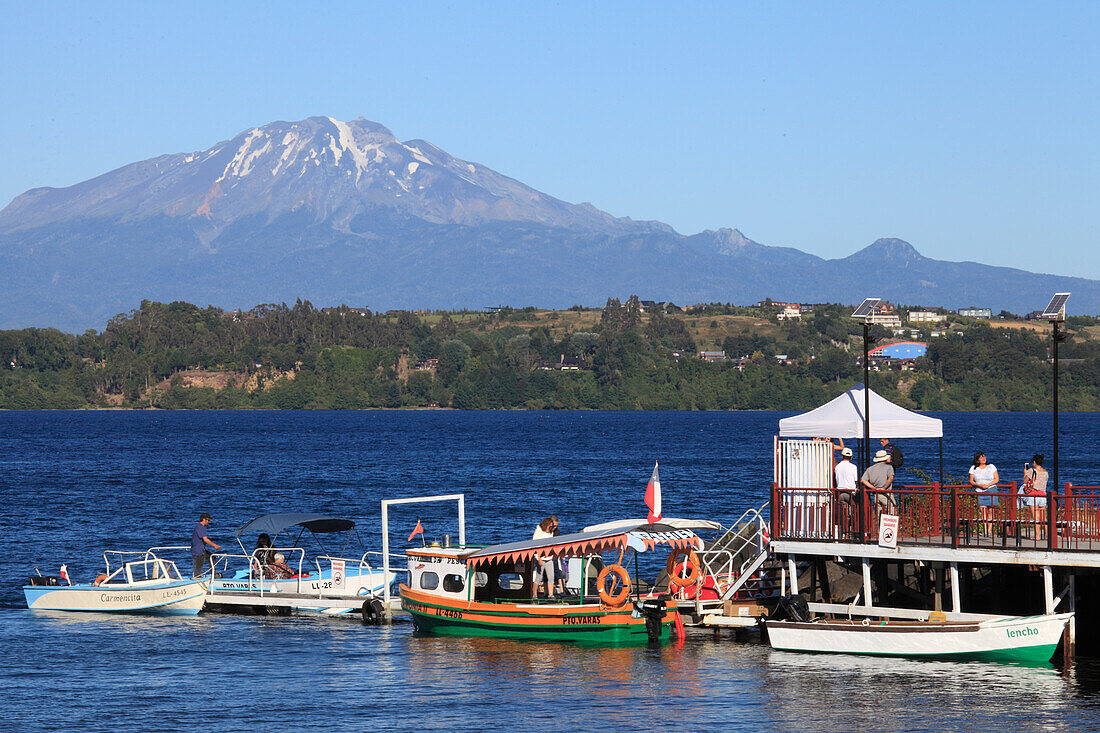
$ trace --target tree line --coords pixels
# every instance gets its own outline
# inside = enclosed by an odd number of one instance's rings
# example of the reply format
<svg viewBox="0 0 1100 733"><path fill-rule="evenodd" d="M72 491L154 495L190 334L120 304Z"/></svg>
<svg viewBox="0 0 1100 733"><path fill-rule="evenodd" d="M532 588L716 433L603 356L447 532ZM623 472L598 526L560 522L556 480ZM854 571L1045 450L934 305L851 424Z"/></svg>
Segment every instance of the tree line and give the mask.
<svg viewBox="0 0 1100 733"><path fill-rule="evenodd" d="M714 303L690 315L643 309L636 296L623 302L611 298L585 328L555 326L556 313L536 322L534 308L459 318L457 314L377 314L347 307L318 309L308 302L262 305L244 312L188 304L143 301L137 309L113 318L103 330L76 335L40 328L0 331L0 409L68 409L110 406L175 409L354 409L440 406L462 409L616 409L639 410L755 409L802 410L818 406L863 379L860 364L862 328L842 305L818 306L802 320L754 328L751 319L720 332L719 315L767 317L758 310ZM963 335L932 339L915 372L874 372L871 387L904 407L931 410L1050 410L1049 335L972 321ZM1089 322L1083 322L1061 347L1060 408L1067 410L1100 410L1100 342L1087 337ZM722 334L713 338L735 361L708 363L696 357L699 331ZM236 375L236 382L222 388L186 386L180 375L189 370ZM563 356L577 361L583 368L569 372L552 368ZM777 354L795 363L778 363Z"/></svg>

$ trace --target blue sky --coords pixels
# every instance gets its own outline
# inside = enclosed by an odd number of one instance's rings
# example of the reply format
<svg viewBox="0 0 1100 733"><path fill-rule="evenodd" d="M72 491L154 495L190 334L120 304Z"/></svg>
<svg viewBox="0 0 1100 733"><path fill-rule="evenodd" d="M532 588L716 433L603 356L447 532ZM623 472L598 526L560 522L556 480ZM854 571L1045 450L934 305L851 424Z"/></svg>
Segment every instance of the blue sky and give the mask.
<svg viewBox="0 0 1100 733"><path fill-rule="evenodd" d="M202 150L251 126L321 114L347 120L360 116L385 124L402 140L422 138L569 202L588 201L614 215L665 221L684 234L727 225L764 244L791 246L828 258L845 256L886 235L906 239L927 256L1100 278L1097 213L1100 205L1100 3L682 3L403 3L339 3L4 3L0 37L0 206L35 186L66 186L155 154Z"/></svg>

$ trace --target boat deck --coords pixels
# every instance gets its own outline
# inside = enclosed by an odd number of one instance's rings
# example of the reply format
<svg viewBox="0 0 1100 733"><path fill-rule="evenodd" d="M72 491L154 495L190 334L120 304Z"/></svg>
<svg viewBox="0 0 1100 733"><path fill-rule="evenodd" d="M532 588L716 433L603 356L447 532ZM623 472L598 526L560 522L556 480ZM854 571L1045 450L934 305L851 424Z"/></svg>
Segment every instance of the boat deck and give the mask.
<svg viewBox="0 0 1100 733"><path fill-rule="evenodd" d="M351 610L357 611L362 609L365 603L369 602L374 597L321 596L309 594L286 592L265 593L222 591L207 595L207 605L245 608L262 607L277 609L305 609L318 611L328 609ZM401 606L395 598L391 603L391 610L398 610Z"/></svg>

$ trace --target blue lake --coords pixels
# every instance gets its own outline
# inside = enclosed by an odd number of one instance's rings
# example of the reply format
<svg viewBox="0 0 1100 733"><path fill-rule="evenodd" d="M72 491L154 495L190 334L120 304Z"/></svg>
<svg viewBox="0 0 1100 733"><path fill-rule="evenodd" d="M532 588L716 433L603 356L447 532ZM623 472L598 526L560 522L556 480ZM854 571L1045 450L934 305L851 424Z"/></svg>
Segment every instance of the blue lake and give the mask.
<svg viewBox="0 0 1100 733"><path fill-rule="evenodd" d="M364 544L379 549L380 499L465 492L468 541L480 544L526 538L541 518L556 513L565 532L601 521L644 514L643 491L655 459L660 461L666 515L714 518L727 522L768 500L772 440L782 413L286 412L0 412L0 579L0 641L6 724L13 729L282 730L292 728L359 730L382 725L431 729L485 729L536 723L570 730L599 726L698 729L707 723L786 730L1063 730L1100 727L1100 665L1085 659L1067 670L779 654L760 644L693 634L682 647L607 649L481 639L446 639L414 635L409 623L367 628L350 619L240 617L212 614L186 620L31 613L25 609L20 586L36 566L49 575L64 561L77 581L92 578L102 566L102 551L184 543L200 511L213 513L212 538L229 545L233 529L265 512L303 509L356 518ZM964 476L974 451L984 450L1006 480L1016 478L1033 452L1052 453L1049 414L945 414L944 457L948 475ZM1061 415L1061 480L1086 485L1100 484L1100 414ZM453 505L397 509L391 539L399 549L419 516L430 537L458 534ZM938 471L937 441L900 441L907 467Z"/></svg>

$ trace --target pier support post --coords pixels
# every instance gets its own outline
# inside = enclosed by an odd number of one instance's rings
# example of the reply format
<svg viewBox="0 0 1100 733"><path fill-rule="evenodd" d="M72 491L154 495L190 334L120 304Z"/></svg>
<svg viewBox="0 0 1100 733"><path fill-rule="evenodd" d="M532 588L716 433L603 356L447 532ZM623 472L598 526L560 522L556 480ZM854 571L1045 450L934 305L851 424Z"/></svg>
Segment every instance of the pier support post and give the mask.
<svg viewBox="0 0 1100 733"><path fill-rule="evenodd" d="M951 599L952 601L952 611L956 613L961 612L960 588L959 583L959 573L957 563L953 562L950 565Z"/></svg>
<svg viewBox="0 0 1100 733"><path fill-rule="evenodd" d="M943 575L944 567L942 563L936 563L933 567L935 584L934 601L934 611L943 611L943 601L944 579Z"/></svg>
<svg viewBox="0 0 1100 733"><path fill-rule="evenodd" d="M1076 609L1075 598L1076 594L1075 581L1075 575L1071 573L1068 577L1068 607L1066 610L1075 614L1070 619L1063 632L1063 660L1067 665L1072 663L1075 655L1076 619Z"/></svg>
<svg viewBox="0 0 1100 733"><path fill-rule="evenodd" d="M872 600L871 570L870 559L866 557L862 559L863 590L864 596L864 606L869 608L873 605Z"/></svg>
<svg viewBox="0 0 1100 733"><path fill-rule="evenodd" d="M1048 565L1042 567L1043 581L1044 605L1046 614L1050 614L1054 613L1055 605L1055 601L1053 591L1053 577L1051 567Z"/></svg>
<svg viewBox="0 0 1100 733"><path fill-rule="evenodd" d="M797 576L797 564L795 558L792 556L788 556L788 569L790 580L791 595L797 595L799 592Z"/></svg>

